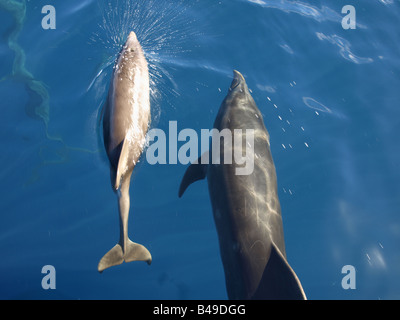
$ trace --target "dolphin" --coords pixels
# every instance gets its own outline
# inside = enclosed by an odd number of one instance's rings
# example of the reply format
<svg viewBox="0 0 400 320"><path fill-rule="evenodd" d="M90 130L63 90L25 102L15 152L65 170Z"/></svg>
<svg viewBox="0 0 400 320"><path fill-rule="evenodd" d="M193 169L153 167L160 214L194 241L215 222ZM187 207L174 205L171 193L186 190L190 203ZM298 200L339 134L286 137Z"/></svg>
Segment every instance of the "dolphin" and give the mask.
<svg viewBox="0 0 400 320"><path fill-rule="evenodd" d="M119 54L113 72L107 98L104 105L103 130L104 144L110 165L111 184L118 197L120 228L120 235L119 242L103 256L98 265L98 271L101 272L107 268L126 262L135 261L146 261L149 265L152 260L150 252L142 245L132 242L128 236L128 221L130 205L129 189L132 172L142 153L146 140L146 135L151 118L150 105L149 75L147 62L140 44L134 32L131 32Z"/></svg>
<svg viewBox="0 0 400 320"><path fill-rule="evenodd" d="M252 156L254 163L253 170L247 174L237 174L238 163L230 162L214 161L215 157L210 156L214 150L208 154L204 154L187 168L180 185L179 197L181 197L189 185L195 181L207 178L214 219L218 233L220 252L224 269L226 286L229 299L306 299L305 293L297 276L286 260L286 256L280 203L278 197L276 172L270 149L269 134L264 124L262 115L250 93L245 80L241 73L235 70L234 77L227 96L222 103L214 123L214 128L220 131L228 129L232 132L240 130L239 143L232 144L232 150L247 143L246 135L249 129L253 132L253 145L246 157Z"/></svg>

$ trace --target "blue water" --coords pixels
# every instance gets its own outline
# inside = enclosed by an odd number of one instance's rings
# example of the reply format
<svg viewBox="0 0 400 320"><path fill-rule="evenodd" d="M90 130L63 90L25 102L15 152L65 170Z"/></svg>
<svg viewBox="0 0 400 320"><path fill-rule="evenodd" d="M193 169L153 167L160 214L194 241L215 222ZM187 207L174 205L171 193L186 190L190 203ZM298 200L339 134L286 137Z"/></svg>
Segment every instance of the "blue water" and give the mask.
<svg viewBox="0 0 400 320"><path fill-rule="evenodd" d="M239 70L245 77L271 136L271 148L277 172L288 260L300 279L309 299L400 299L400 153L397 130L400 126L400 2L396 0L347 1L229 0L175 1L171 0L107 1L51 1L56 10L56 30L44 30L41 25L44 0L27 1L25 14L20 4L15 11L6 6L18 1L0 0L0 108L0 180L0 299L227 299L224 276L206 181L192 184L181 199L176 195L186 166L181 164L151 165L143 158L132 177L129 234L134 241L144 244L153 254L152 266L140 262L125 264L97 273L98 260L117 242L119 234L117 202L109 182L109 172L98 123L102 103L106 96L113 62L126 35L132 28L138 35L150 64L152 88L153 127L168 131L169 121L177 121L178 129L210 129L231 81L233 68ZM356 8L356 29L343 30L341 8L349 3ZM356 289L343 290L341 268L347 264L356 267ZM43 290L41 269L50 264L56 269L56 290Z"/></svg>

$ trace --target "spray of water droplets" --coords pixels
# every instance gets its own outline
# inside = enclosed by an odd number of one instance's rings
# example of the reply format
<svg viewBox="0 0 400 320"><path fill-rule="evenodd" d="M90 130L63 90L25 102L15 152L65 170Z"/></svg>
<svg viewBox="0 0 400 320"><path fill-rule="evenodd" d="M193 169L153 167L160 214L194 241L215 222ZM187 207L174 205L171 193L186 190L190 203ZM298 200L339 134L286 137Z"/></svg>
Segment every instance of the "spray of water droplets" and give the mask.
<svg viewBox="0 0 400 320"><path fill-rule="evenodd" d="M150 78L150 88L152 104L152 123L157 122L161 114L160 101L169 103L168 96L179 96L179 89L170 72L168 66L179 65L178 59L191 50L188 44L198 33L194 27L195 20L191 14L191 1L185 0L140 0L136 1L122 0L111 0L99 6L102 13L102 19L98 26L98 31L93 33L90 39L90 44L100 44L108 56L97 74L96 78L107 68L114 63L120 50L131 31L135 32L146 56L148 63Z"/></svg>

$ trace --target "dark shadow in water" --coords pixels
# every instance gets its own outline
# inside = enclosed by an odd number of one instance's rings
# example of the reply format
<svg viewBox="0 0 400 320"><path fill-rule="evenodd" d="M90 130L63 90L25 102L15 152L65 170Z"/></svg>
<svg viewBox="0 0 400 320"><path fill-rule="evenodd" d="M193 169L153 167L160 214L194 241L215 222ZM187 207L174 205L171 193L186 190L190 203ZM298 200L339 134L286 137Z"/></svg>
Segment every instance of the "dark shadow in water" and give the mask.
<svg viewBox="0 0 400 320"><path fill-rule="evenodd" d="M23 83L28 94L29 99L25 107L25 112L29 117L43 122L45 126L45 133L48 140L63 145L60 147L42 146L38 152L42 161L38 166L33 169L32 176L25 182L25 186L35 182L39 177L38 173L40 168L49 164L59 164L67 162L69 158L69 150L92 153L97 153L99 150L94 151L81 148L76 148L67 146L61 137L50 135L48 131L50 116L50 99L49 94L45 85L42 81L35 79L34 75L27 70L25 66L26 59L24 50L17 41L24 24L26 13L26 0L17 1L15 0L0 0L0 8L10 13L14 20L14 24L4 36L7 42L9 48L13 51L15 55L11 74L3 77L0 81L4 81L10 79Z"/></svg>
<svg viewBox="0 0 400 320"><path fill-rule="evenodd" d="M11 77L12 78L23 83L24 84L29 95L29 100L25 108L27 115L33 118L43 120L47 130L49 119L49 94L43 83L35 78L25 67L25 53L17 41L17 40L22 29L26 14L26 1L22 0L21 2L13 0L0 0L0 8L8 12L13 16L15 24L14 25L5 36L9 47L15 54L12 71L11 75L5 76L1 81Z"/></svg>

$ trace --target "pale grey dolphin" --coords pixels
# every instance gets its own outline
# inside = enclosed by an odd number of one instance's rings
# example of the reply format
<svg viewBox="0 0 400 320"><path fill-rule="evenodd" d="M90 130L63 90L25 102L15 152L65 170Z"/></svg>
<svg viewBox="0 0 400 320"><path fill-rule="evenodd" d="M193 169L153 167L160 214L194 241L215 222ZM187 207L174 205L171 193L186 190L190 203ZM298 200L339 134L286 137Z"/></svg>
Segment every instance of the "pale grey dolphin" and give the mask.
<svg viewBox="0 0 400 320"><path fill-rule="evenodd" d="M180 186L179 197L183 194L188 186L193 182L207 177L210 196L219 239L220 251L225 273L225 280L229 299L305 299L306 297L298 277L289 265L286 257L280 203L278 197L276 172L270 149L269 134L265 127L261 113L257 107L249 91L245 80L239 72L234 71L234 78L227 96L223 102L214 123L214 128L220 132L226 128L232 132L236 129L241 129L240 144L246 144L246 130L252 129L254 134L254 143L251 151L254 161L254 169L249 175L237 175L237 164L224 164L221 158L220 164L215 164L213 157L209 157L210 164L205 164L204 158L190 165L185 173ZM232 149L238 148L238 144L232 144ZM221 156L224 147L221 142Z"/></svg>
<svg viewBox="0 0 400 320"><path fill-rule="evenodd" d="M144 246L132 242L128 237L128 222L130 203L129 189L132 172L142 153L146 139L146 135L151 118L150 105L149 78L148 66L140 44L134 32L131 32L119 55L113 71L107 99L105 103L103 123L103 129L104 143L110 164L110 172L112 188L117 192L118 198L120 225L120 236L119 241L101 260L98 265L98 271L101 272L105 269L115 265L136 260L145 261L150 264L152 259L150 253Z"/></svg>

